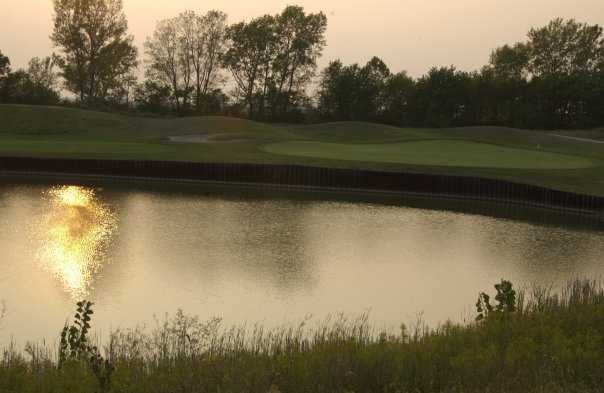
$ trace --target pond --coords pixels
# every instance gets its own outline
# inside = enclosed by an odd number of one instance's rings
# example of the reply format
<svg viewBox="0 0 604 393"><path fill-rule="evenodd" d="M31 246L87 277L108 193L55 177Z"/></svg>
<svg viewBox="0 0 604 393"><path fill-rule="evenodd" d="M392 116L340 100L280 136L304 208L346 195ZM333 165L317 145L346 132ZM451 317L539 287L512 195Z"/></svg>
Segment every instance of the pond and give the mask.
<svg viewBox="0 0 604 393"><path fill-rule="evenodd" d="M413 324L419 317L431 325L450 319L456 321L472 320L478 291L491 290L494 283L504 277L518 286L538 285L558 286L575 277L599 278L604 272L604 233L598 227L552 213L533 213L487 204L482 211L475 211L480 204L445 201L388 200L360 199L297 192L249 191L234 188L131 186L117 184L89 185L0 183L0 298L5 302L7 313L0 326L0 342L54 339L72 312L76 301L85 298L95 302L94 330L103 338L114 328L153 324L180 309L203 318L221 316L227 324L260 323L270 326L299 322L310 316L320 321L334 312L354 316L368 311L375 326L395 329L403 322Z"/></svg>

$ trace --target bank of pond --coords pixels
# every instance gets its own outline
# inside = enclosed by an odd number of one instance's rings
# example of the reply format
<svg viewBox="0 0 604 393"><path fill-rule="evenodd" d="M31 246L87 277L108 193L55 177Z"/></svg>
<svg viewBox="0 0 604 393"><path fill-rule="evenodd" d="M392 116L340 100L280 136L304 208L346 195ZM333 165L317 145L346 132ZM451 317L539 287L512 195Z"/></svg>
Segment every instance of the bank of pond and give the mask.
<svg viewBox="0 0 604 393"><path fill-rule="evenodd" d="M75 319L68 324L56 341L26 345L24 350L11 346L5 347L0 364L0 392L282 392L599 392L604 383L604 290L598 281L574 280L557 294L543 288L516 292L509 282L501 281L490 294L480 294L476 321L461 324L449 322L431 328L420 320L409 326L402 324L398 330L380 331L365 315L351 319L341 315L326 319L320 323L305 322L271 329L256 325L224 326L219 319L202 320L179 312L162 320L151 329L142 328L113 330L102 349L95 347L91 332L95 322L92 303L78 302Z"/></svg>

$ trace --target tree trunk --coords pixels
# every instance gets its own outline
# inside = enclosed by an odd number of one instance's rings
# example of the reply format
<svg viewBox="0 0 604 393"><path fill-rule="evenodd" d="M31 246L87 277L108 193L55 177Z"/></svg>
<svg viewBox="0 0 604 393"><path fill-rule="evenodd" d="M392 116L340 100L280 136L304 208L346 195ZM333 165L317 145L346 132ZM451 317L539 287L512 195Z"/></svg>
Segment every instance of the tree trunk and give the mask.
<svg viewBox="0 0 604 393"><path fill-rule="evenodd" d="M200 74L198 70L196 70L196 109L198 113L200 111L201 101L201 85Z"/></svg>

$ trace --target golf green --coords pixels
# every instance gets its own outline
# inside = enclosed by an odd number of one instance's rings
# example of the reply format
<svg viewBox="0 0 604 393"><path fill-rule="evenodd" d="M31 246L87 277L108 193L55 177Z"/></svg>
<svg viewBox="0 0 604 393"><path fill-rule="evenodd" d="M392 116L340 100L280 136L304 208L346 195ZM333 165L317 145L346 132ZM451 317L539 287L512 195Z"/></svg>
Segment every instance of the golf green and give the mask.
<svg viewBox="0 0 604 393"><path fill-rule="evenodd" d="M425 140L400 143L378 144L346 144L303 141L294 141L274 143L263 146L263 150L271 153L291 156L310 157L343 160L396 163L419 165L465 167L503 168L518 169L570 169L585 168L600 165L597 161L587 158L570 155L535 150L521 149L468 141L450 140Z"/></svg>

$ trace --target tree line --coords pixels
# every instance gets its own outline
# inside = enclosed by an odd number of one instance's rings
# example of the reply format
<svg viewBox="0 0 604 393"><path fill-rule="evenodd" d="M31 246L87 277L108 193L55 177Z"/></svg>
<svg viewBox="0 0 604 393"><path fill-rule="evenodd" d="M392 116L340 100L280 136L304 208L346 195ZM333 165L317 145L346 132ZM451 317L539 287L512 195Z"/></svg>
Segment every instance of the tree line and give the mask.
<svg viewBox="0 0 604 393"><path fill-rule="evenodd" d="M189 11L158 22L152 34L145 41L143 55L139 54L130 35L121 0L54 0L53 30L50 38L60 53L32 59L26 69L11 71L9 59L0 52L0 102L40 104L58 104L63 102L60 91L69 91L76 105L166 114L189 115L220 114L242 116L258 120L300 122L350 120L379 122L400 126L436 127L482 125L486 124L530 128L580 128L604 125L604 35L602 27L558 18L543 27L530 29L526 41L496 48L491 54L489 63L476 72L464 72L453 67L435 67L419 78L412 78L403 71L393 73L381 59L375 57L365 64L345 64L336 59L317 74L317 63L326 44L327 17L322 12L308 13L300 6L288 6L280 14L260 16L245 22L228 24L227 15L215 10L202 14ZM144 78L139 83L136 71L141 64L144 68Z"/></svg>
<svg viewBox="0 0 604 393"><path fill-rule="evenodd" d="M404 72L392 73L381 59L375 57L365 65L352 64L347 66L336 60L330 63L320 76L317 108L323 118L338 120L355 120L376 121L402 126L446 126L495 125L532 128L572 128L600 126L604 124L604 41L602 29L598 24L592 26L571 20L555 19L544 27L530 29L527 41L497 48L492 52L489 63L479 71L465 72L452 67L435 67L418 79L411 78Z"/></svg>

